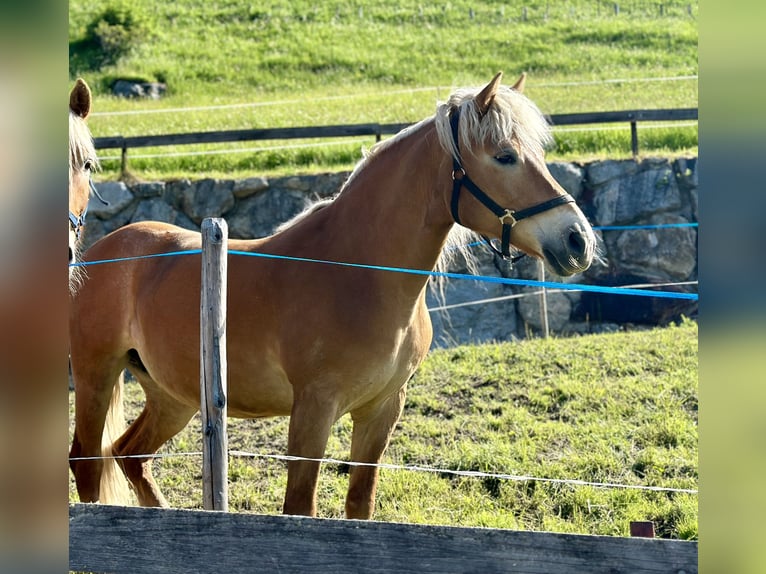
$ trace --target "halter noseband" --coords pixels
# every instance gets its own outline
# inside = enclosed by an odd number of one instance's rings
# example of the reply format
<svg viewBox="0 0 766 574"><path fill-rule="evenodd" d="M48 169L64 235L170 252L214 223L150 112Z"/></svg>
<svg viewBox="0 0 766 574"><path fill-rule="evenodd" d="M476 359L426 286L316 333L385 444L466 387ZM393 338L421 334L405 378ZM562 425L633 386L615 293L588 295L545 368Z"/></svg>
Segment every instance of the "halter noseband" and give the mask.
<svg viewBox="0 0 766 574"><path fill-rule="evenodd" d="M71 229L75 232L76 237L79 241L82 230L85 224L85 219L88 209L88 204L86 201L86 205L79 217L74 214L70 209L69 214L69 221ZM89 185L90 189L94 194L103 204L108 206L109 202L102 197L93 183L92 179L89 179Z"/></svg>
<svg viewBox="0 0 766 574"><path fill-rule="evenodd" d="M501 249L499 250L493 245L488 237L481 235L484 240L493 252L505 259L510 259L514 262L524 255L511 259L510 246L511 230L518 221L562 205L575 202L569 194L563 195L522 210L516 211L508 208L504 208L497 203L483 191L469 178L464 169L459 158L459 138L458 129L460 117L460 108L455 108L450 118L450 122L453 140L457 154L453 156L453 189L451 201L451 213L456 223L461 224L459 216L459 204L460 192L464 187L483 205L495 214L502 225L501 242Z"/></svg>

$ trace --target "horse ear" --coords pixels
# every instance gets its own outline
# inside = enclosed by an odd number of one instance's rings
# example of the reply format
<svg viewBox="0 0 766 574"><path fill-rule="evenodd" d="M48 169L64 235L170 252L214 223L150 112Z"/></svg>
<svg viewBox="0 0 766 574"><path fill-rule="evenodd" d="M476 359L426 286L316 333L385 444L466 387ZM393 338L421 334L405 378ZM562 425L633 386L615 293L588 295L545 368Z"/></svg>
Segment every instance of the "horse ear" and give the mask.
<svg viewBox="0 0 766 574"><path fill-rule="evenodd" d="M489 84L487 84L475 98L476 105L480 116L484 116L487 112L498 90L503 73L502 72L498 72Z"/></svg>
<svg viewBox="0 0 766 574"><path fill-rule="evenodd" d="M511 88L520 93L523 93L524 88L527 75L524 71L520 76L518 80L516 82Z"/></svg>
<svg viewBox="0 0 766 574"><path fill-rule="evenodd" d="M70 98L69 107L75 114L84 119L89 115L91 104L91 92L85 81L80 78L78 78L70 94Z"/></svg>

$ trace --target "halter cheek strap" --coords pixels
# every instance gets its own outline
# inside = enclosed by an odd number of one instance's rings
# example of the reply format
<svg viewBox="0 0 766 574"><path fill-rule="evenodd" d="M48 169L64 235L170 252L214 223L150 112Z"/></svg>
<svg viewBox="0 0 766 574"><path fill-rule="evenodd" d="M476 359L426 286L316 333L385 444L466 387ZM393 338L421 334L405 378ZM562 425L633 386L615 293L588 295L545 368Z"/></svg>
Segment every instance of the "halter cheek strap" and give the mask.
<svg viewBox="0 0 766 574"><path fill-rule="evenodd" d="M501 248L498 252L487 236L481 236L493 252L505 259L510 259L511 230L518 221L538 214L558 206L575 202L569 194L562 195L525 209L517 211L502 207L477 186L467 175L458 156L459 152L459 136L458 129L460 117L460 110L456 107L450 118L451 131L455 148L458 152L453 158L453 190L450 204L452 216L456 223L462 224L459 215L459 202L461 190L465 188L484 206L497 216L502 226L501 237ZM518 260L520 256L512 259L512 261Z"/></svg>
<svg viewBox="0 0 766 574"><path fill-rule="evenodd" d="M78 240L79 240L83 228L85 224L85 219L88 209L88 205L86 202L86 205L79 217L75 215L72 211L69 211L69 222L72 229L75 233ZM93 183L92 179L89 179L89 185L90 189L94 194L104 205L108 206L109 202L102 197Z"/></svg>
<svg viewBox="0 0 766 574"><path fill-rule="evenodd" d="M87 204L86 207L78 218L72 211L69 211L69 221L71 229L75 232L76 237L79 241L81 235L82 229L85 224L85 219L87 212Z"/></svg>

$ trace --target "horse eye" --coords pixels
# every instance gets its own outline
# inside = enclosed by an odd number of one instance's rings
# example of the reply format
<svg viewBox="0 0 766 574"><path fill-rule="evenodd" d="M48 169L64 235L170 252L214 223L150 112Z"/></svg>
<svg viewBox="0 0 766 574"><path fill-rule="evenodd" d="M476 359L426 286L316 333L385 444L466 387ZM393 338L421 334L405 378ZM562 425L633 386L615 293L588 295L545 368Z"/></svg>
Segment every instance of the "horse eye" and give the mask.
<svg viewBox="0 0 766 574"><path fill-rule="evenodd" d="M503 165L512 165L517 162L517 158L515 153L509 152L504 152L496 156L495 155L495 160L499 163Z"/></svg>
<svg viewBox="0 0 766 574"><path fill-rule="evenodd" d="M87 171L92 171L93 168L93 164L92 160L88 159L89 160L86 160L83 166L83 169Z"/></svg>

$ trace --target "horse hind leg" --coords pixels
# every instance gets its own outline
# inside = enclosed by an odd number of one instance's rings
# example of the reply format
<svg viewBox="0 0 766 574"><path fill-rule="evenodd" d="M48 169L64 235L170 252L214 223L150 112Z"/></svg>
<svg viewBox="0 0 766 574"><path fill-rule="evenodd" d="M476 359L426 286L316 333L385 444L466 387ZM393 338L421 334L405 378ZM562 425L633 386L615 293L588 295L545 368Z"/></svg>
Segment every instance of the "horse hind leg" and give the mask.
<svg viewBox="0 0 766 574"><path fill-rule="evenodd" d="M197 411L197 407L191 407L179 402L163 390L149 377L148 373L131 368L131 372L137 377L146 394L146 403L141 413L120 438L113 445L114 455L120 457L122 467L136 495L141 506L155 506L168 507L168 503L155 482L152 471L153 456L162 445L182 430Z"/></svg>
<svg viewBox="0 0 766 574"><path fill-rule="evenodd" d="M123 406L124 373L121 373L113 390L112 397L105 421L104 430L102 436L102 454L104 462L100 483L100 501L105 504L129 505L132 501L129 486L120 468L118 460L114 457L113 444L126 428Z"/></svg>
<svg viewBox="0 0 766 574"><path fill-rule="evenodd" d="M382 403L356 410L351 412L353 422L351 460L357 462L377 464L381 461L395 426L401 415L406 395L406 387L402 387L399 392L389 397ZM352 466L350 473L349 484L345 507L346 517L350 519L371 519L374 511L379 469L375 466Z"/></svg>
<svg viewBox="0 0 766 574"><path fill-rule="evenodd" d="M73 361L73 375L75 383L75 430L70 455L70 466L75 477L79 497L82 502L98 502L114 504L129 504L130 500L127 484L117 468L117 464L111 456L111 442L124 426L122 411L122 367L118 361L100 365L94 369L95 360L88 362L88 372L78 367L78 361Z"/></svg>

